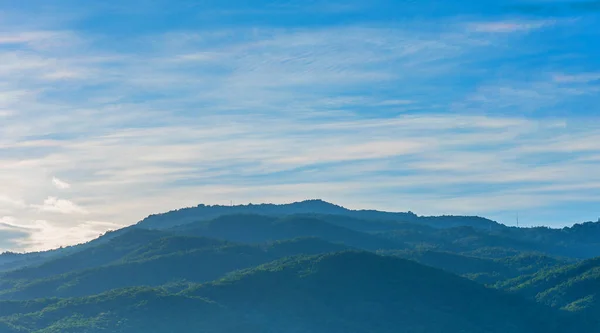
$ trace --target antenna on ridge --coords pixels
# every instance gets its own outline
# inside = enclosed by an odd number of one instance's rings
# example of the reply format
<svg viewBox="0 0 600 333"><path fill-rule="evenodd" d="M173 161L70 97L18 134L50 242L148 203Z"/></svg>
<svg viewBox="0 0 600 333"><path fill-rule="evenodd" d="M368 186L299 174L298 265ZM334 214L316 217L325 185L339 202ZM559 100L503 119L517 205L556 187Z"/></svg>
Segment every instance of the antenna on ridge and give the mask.
<svg viewBox="0 0 600 333"><path fill-rule="evenodd" d="M517 211L516 223L517 221L517 228L519 228L519 214Z"/></svg>

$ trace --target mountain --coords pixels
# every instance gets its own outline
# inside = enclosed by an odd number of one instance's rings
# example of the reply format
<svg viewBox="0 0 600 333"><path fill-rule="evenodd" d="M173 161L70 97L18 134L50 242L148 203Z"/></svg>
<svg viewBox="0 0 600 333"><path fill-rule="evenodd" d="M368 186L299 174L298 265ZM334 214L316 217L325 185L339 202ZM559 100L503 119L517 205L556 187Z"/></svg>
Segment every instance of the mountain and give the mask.
<svg viewBox="0 0 600 333"><path fill-rule="evenodd" d="M400 224L396 230L376 232L376 235L397 241L416 248L425 248L464 254L471 253L478 256L494 257L498 258L525 252L536 252L551 256L565 257L577 259L587 259L600 255L600 223L593 223L584 228L580 225L561 229L541 228L524 228L506 227L489 230L467 226L463 226L447 228L437 228L421 225L410 224Z"/></svg>
<svg viewBox="0 0 600 333"><path fill-rule="evenodd" d="M436 332L455 333L553 333L594 331L576 317L494 290L445 272L402 259L361 252L339 252L330 254L288 258L239 272L217 281L193 286L179 293L170 293L164 289L133 288L117 290L91 297L37 302L0 302L0 329L4 332L118 332L125 333L144 332L157 333L198 331L216 333L242 332L323 333L395 332L414 333Z"/></svg>
<svg viewBox="0 0 600 333"><path fill-rule="evenodd" d="M372 210L352 210L321 200L307 200L305 201L279 205L269 204L225 206L219 205L210 206L204 205L176 210L161 214L151 215L136 224L141 227L155 229L164 229L195 222L210 220L226 215L249 214L281 217L282 216L305 214L332 215L356 219L383 222L409 222L438 227L470 226L478 228L487 228L491 227L498 228L503 227L496 222L480 217L451 216L429 217L420 217L411 212L387 212Z"/></svg>
<svg viewBox="0 0 600 333"><path fill-rule="evenodd" d="M290 258L245 271L211 284L191 288L185 293L200 297L217 300L240 311L247 311L243 305L251 302L253 310L262 314L291 315L295 325L305 325L305 321L316 322L330 332L372 331L375 325L379 332L394 332L400 328L405 332L562 332L564 323L548 318L542 320L538 317L549 314L548 309L490 289L448 273L398 258L379 256L365 252L345 252L300 259ZM299 331L311 331L314 327L309 326ZM274 285L278 288L267 288Z"/></svg>
<svg viewBox="0 0 600 333"><path fill-rule="evenodd" d="M220 309L218 305L210 301L167 293L161 289L142 288L138 287L124 290L116 290L99 295L82 298L60 300L56 299L47 301L43 305L38 303L31 307L31 301L17 302L0 302L0 312L12 312L10 316L0 317L0 333L7 333L97 333L122 332L120 333L154 332L158 333L185 332L190 328L201 329L205 332L219 332L210 329L210 325L218 325L224 326L235 321L233 317L225 317L228 313Z"/></svg>
<svg viewBox="0 0 600 333"><path fill-rule="evenodd" d="M200 206L152 216L136 225L107 233L89 242L57 250L27 254L5 253L0 258L0 312L0 333L97 332L255 332L408 332L492 333L499 332L590 332L600 330L598 294L600 259L580 260L600 254L600 223L584 223L561 229L507 227L483 218L454 216L422 217L413 214L350 210L318 199L286 205Z"/></svg>
<svg viewBox="0 0 600 333"><path fill-rule="evenodd" d="M556 229L545 227L523 228L506 228L500 229L496 232L499 236L511 238L520 241L529 242L533 242L546 248L546 252L553 253L568 257L587 259L600 255L600 222L586 222L567 227Z"/></svg>
<svg viewBox="0 0 600 333"><path fill-rule="evenodd" d="M343 215L319 214L310 213L312 214L298 214L288 215L285 217L312 218L317 219L331 224L361 232L370 233L383 232L385 231L396 230L408 224L407 222L399 222L391 220L374 220L351 217ZM414 226L418 226L416 223Z"/></svg>
<svg viewBox="0 0 600 333"><path fill-rule="evenodd" d="M63 273L64 262L78 262L68 257L40 266L4 274L0 280L0 299L16 299L20 300L53 297L70 297L91 295L118 288L138 286L155 286L182 281L205 282L219 278L232 271L262 264L279 258L304 254L316 254L343 250L349 248L343 245L333 244L311 238L282 241L260 245L233 244L215 240L185 236L181 237L174 236L159 239L149 244L123 255L120 259L107 264L85 269L78 266L72 266L72 270ZM139 238L141 231L136 231L131 235L124 235L120 238L128 239ZM78 258L84 251L72 256ZM93 254L95 249L87 249ZM58 273L56 267L62 268Z"/></svg>
<svg viewBox="0 0 600 333"><path fill-rule="evenodd" d="M575 312L581 312L593 318L599 318L600 314L600 258L596 258L571 265L544 270L532 274L519 277L498 284L496 287L522 295L553 307Z"/></svg>
<svg viewBox="0 0 600 333"><path fill-rule="evenodd" d="M136 225L146 228L164 229L189 223L214 219L226 215L249 214L254 215L277 216L281 216L306 213L331 214L336 215L345 213L346 209L336 205L327 203L321 200L310 200L306 201L282 205L270 204L254 204L230 206L216 205L209 205L199 204L198 206L179 209L160 214L153 214L142 220Z"/></svg>
<svg viewBox="0 0 600 333"><path fill-rule="evenodd" d="M536 252L544 255L584 259L600 255L600 223L590 222L560 229L542 228L521 228L507 227L484 218L457 216L423 217L410 213L392 213L369 210L351 210L320 200L309 200L283 205L268 204L233 206L199 206L150 216L136 225L107 233L90 242L51 251L23 254L7 253L0 255L0 272L38 265L106 243L131 229L156 229L183 234L193 231L196 236L206 236L245 242L256 242L304 237L319 237L332 242L342 242L354 247L371 250L407 248L418 249L426 248L440 252L449 252L481 257L500 258L522 253ZM259 224L258 228L250 220L258 220L257 216L274 221L305 221L304 226L293 222L287 224L287 230L273 222ZM223 223L223 227L231 225L230 229L217 232L216 222ZM237 218L243 220L236 223L230 221ZM239 213L235 212L258 212L265 213ZM80 258L90 257L84 253ZM255 239L249 239L255 233Z"/></svg>
<svg viewBox="0 0 600 333"><path fill-rule="evenodd" d="M99 245L93 246L88 246L80 251L75 252L54 258L37 265L32 265L16 270L10 271L0 275L4 279L37 279L65 273L76 270L80 270L105 265L118 260L130 252L152 241L168 236L170 234L160 231L149 230L141 229L127 229L127 231L104 242L94 242Z"/></svg>
<svg viewBox="0 0 600 333"><path fill-rule="evenodd" d="M390 251L378 251L378 253L395 256L406 259L413 260L425 265L441 269L473 280L480 283L490 285L524 275L534 273L539 271L545 269L567 265L569 261L563 260L534 253L521 253L511 256L495 259L478 257L469 255L463 255L450 252L444 252L428 250L394 250Z"/></svg>
<svg viewBox="0 0 600 333"><path fill-rule="evenodd" d="M45 251L22 253L7 252L0 254L0 272L13 270L28 266L38 265L47 261L78 252L97 245L103 244L112 239L130 230L135 228L135 225L117 230L107 232L101 236L91 241L80 244L73 245Z"/></svg>
<svg viewBox="0 0 600 333"><path fill-rule="evenodd" d="M172 228L167 231L188 235L201 236L227 240L235 242L258 243L302 237L317 237L329 242L342 243L348 246L369 250L388 249L397 249L406 247L400 242L384 238L328 223L318 218L309 216L296 216L276 217L257 215L240 215L222 216L212 220L192 223Z"/></svg>
<svg viewBox="0 0 600 333"><path fill-rule="evenodd" d="M0 272L8 271L16 269L30 265L34 265L43 262L48 259L47 256L36 254L23 254L7 252L0 254Z"/></svg>
<svg viewBox="0 0 600 333"><path fill-rule="evenodd" d="M308 200L282 205L269 204L226 206L212 206L202 205L149 216L138 223L136 227L162 230L182 228L189 224L197 225L229 216L256 215L279 219L288 217L314 219L336 226L360 232L374 234L404 243L410 243L414 246L428 246L442 251L461 252L477 251L483 248L495 248L503 252L514 250L521 252L539 252L548 255L584 259L600 255L600 222L589 222L559 229L543 228L523 228L509 227L482 217L472 216L418 216L411 212L399 213L370 210L352 210L320 200Z"/></svg>
<svg viewBox="0 0 600 333"><path fill-rule="evenodd" d="M130 228L104 241L93 241L97 246L89 246L84 250L36 265L5 273L0 275L0 298L11 299L57 296L84 296L116 288L141 285L152 286L184 280L199 282L217 278L234 269L250 267L239 263L239 257L245 256L248 265L258 264L291 255L337 251L346 247L319 240L323 239L359 248L364 248L413 260L426 265L446 270L484 284L493 284L525 274L536 272L541 269L566 264L566 261L532 253L528 254L520 253L503 258L493 259L444 251L403 249L399 243L324 222L311 215L294 215L281 218L255 215L231 215L204 222L197 222L162 231L137 228ZM205 270L197 272L190 268L201 261L209 265L221 259L226 270ZM416 228L421 231L458 235L454 229L437 229L424 226L402 224L404 228ZM168 271L170 276L153 273L155 271ZM334 221L336 216L317 216ZM354 226L360 226L363 220L356 220ZM240 243L252 243L257 245L251 247ZM229 261L238 264L226 266ZM101 281L110 277L111 282ZM136 276L137 270L142 277Z"/></svg>

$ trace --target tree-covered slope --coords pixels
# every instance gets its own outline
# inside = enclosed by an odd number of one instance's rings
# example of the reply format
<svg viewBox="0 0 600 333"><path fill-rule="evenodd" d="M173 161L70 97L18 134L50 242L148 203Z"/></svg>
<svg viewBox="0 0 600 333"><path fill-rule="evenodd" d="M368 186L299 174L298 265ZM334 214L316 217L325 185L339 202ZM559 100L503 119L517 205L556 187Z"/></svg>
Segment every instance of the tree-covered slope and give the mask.
<svg viewBox="0 0 600 333"><path fill-rule="evenodd" d="M135 228L129 229L113 238L94 246L86 246L85 249L53 258L37 265L30 265L23 268L0 274L0 281L3 279L37 279L83 269L96 267L105 265L119 260L131 252L156 240L169 236L170 234L165 232Z"/></svg>
<svg viewBox="0 0 600 333"><path fill-rule="evenodd" d="M252 304L252 310L260 316L268 313L274 316L290 316L295 324L302 326L307 319L331 332L368 332L377 327L376 332L393 332L399 329L405 332L563 332L568 327L567 317L515 296L504 294L451 274L406 260L363 252L345 252L300 259L290 258L238 273L218 282L191 288L186 294L217 300L240 311L247 311L245 305ZM311 331L314 327L304 326L305 331Z"/></svg>
<svg viewBox="0 0 600 333"><path fill-rule="evenodd" d="M211 301L171 294L159 289L141 288L117 290L100 295L81 298L49 301L47 305L41 309L31 309L31 312L22 312L10 316L0 317L0 333L18 333L78 333L115 332L129 333L154 332L158 333L187 332L191 329L204 332L234 332L226 328L231 323L236 323L229 313ZM0 302L0 307L11 306L20 306L16 303Z"/></svg>
<svg viewBox="0 0 600 333"><path fill-rule="evenodd" d="M600 255L600 234L596 234L598 238L583 236L587 231L594 233L596 228L591 226L582 228L577 225L571 228L558 229L540 228L510 228L506 227L495 229L482 229L465 226L446 228L435 228L412 224L400 224L396 230L378 232L377 235L401 242L413 247L433 249L440 251L445 251L491 257L503 257L507 255L528 252L537 252L552 256L567 257L577 259L586 259ZM594 226L600 223L593 223Z"/></svg>
<svg viewBox="0 0 600 333"><path fill-rule="evenodd" d="M277 242L263 245L221 244L214 239L212 246L206 246L207 239L200 238L196 240L191 237L168 237L154 242L150 248L144 247L118 262L103 266L81 270L74 270L67 273L40 278L23 278L13 279L9 276L1 278L0 299L17 299L21 300L48 297L70 297L91 295L118 288L138 286L155 286L180 281L203 282L219 278L232 271L255 266L283 257L304 254L314 254L338 251L348 249L345 245L333 244L316 239L297 239ZM161 246L165 243L175 245L172 252L165 252ZM194 240L200 247L181 247L181 245L194 244Z"/></svg>
<svg viewBox="0 0 600 333"><path fill-rule="evenodd" d="M384 238L326 222L319 218L308 216L291 216L279 218L261 215L241 215L222 216L213 220L191 223L168 230L171 232L188 235L201 236L222 239L236 242L253 243L258 243L302 237L317 237L330 242L341 243L354 247L368 250L389 249L397 249L405 247L401 242Z"/></svg>
<svg viewBox="0 0 600 333"><path fill-rule="evenodd" d="M567 265L567 261L538 254L532 253L522 253L498 259L485 258L469 255L458 254L450 252L444 252L428 250L399 250L397 251L378 251L378 253L397 256L403 258L413 260L425 265L442 269L473 280L483 284L493 284L527 274L531 274L547 268L557 267Z"/></svg>
<svg viewBox="0 0 600 333"><path fill-rule="evenodd" d="M286 205L204 206L158 215L138 225L107 233L90 242L67 248L33 254L2 254L0 262L5 270L0 275L0 309L0 332L178 332L183 331L220 332L399 332L459 332L464 333L597 331L600 327L596 319L600 313L600 258L579 262L583 258L600 254L600 223L587 223L563 229L505 227L477 217L419 217L413 214L350 210L318 200ZM358 248L372 252L339 252ZM160 228L148 229L153 223L160 223ZM175 317L178 323L168 325Z"/></svg>
<svg viewBox="0 0 600 333"><path fill-rule="evenodd" d="M99 237L88 242L59 248L46 251L19 253L8 252L0 254L0 272L15 270L23 267L39 265L48 261L69 255L74 254L89 248L98 246L105 243L134 229L139 229L135 225L116 230L108 231Z"/></svg>
<svg viewBox="0 0 600 333"><path fill-rule="evenodd" d="M288 258L236 273L215 282L194 286L175 295L162 289L125 289L83 298L47 301L24 310L24 302L0 302L0 307L20 308L17 314L0 314L0 328L12 327L25 333L38 332L114 332L133 333L200 332L223 333L235 332L328 333L398 332L409 333L556 333L593 331L594 327L587 326L577 318L514 296L490 289L460 277L407 260L361 252L343 252L316 256Z"/></svg>
<svg viewBox="0 0 600 333"><path fill-rule="evenodd" d="M534 299L541 303L554 307L572 311L585 313L597 318L600 314L600 257L595 259L587 260L580 263L552 269L543 270L534 274L522 276L502 283L498 283L496 287L512 292L517 293L526 297Z"/></svg>

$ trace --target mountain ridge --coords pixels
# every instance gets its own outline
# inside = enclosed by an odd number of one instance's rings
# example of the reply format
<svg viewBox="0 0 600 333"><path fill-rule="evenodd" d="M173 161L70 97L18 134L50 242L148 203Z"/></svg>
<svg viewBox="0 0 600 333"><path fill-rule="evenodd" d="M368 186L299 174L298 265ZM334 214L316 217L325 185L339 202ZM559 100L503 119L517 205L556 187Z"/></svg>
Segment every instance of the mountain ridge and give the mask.
<svg viewBox="0 0 600 333"><path fill-rule="evenodd" d="M111 332L134 333L140 332L167 333L202 329L206 333L256 332L315 333L392 333L401 328L410 333L448 332L453 333L554 333L596 331L600 323L594 319L600 304L593 287L589 293L581 286L590 286L599 281L596 277L598 258L585 261L580 259L600 255L600 224L588 223L561 229L507 227L483 218L454 216L420 217L411 213L388 213L369 210L354 211L319 200L287 205L253 205L243 206L241 213L226 206L206 207L163 213L152 222L161 224L160 229L138 224L110 232L82 245L28 256L8 253L5 259L16 266L0 274L0 299L16 301L0 301L0 333ZM556 276L535 294L511 290L510 286L526 283L532 276ZM407 222L403 215L415 219Z"/></svg>
<svg viewBox="0 0 600 333"><path fill-rule="evenodd" d="M353 210L319 199L307 200L284 204L253 204L229 206L221 205L206 205L202 204L192 207L183 208L159 214L152 214L135 224L142 227L163 229L194 222L216 218L220 216L243 213L257 214L271 216L279 216L303 214L314 214L339 215L363 219L412 223L421 222L426 225L441 226L449 220L455 217L463 221L457 224L447 224L447 226L466 225L481 228L488 228L492 226L497 228L504 227L502 224L479 216L419 216L412 212L388 212L369 209Z"/></svg>

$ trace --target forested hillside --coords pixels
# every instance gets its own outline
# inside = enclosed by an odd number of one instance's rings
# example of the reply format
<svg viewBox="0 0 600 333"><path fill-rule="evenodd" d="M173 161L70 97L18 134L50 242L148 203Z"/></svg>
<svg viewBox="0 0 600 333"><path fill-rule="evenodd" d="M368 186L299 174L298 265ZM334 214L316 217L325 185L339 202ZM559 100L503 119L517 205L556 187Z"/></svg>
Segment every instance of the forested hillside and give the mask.
<svg viewBox="0 0 600 333"><path fill-rule="evenodd" d="M178 293L170 293L163 288L157 289L138 288L119 290L87 298L41 301L33 304L20 302L1 302L4 313L13 315L4 317L5 325L15 332L43 329L47 332L83 331L90 332L165 332L200 330L208 332L231 332L239 330L247 332L369 332L376 328L378 332L397 332L400 326L404 332L470 332L474 333L495 332L563 332L568 329L583 328L583 322L578 322L568 313L557 313L551 309L520 298L487 288L450 274L405 260L358 252L343 252L311 257L294 257L242 271L208 284L192 285Z"/></svg>
<svg viewBox="0 0 600 333"><path fill-rule="evenodd" d="M152 216L131 227L107 233L88 243L53 251L30 254L3 254L4 272L0 273L0 332L38 333L59 332L176 332L195 331L221 333L230 332L399 332L413 333L590 332L600 329L597 318L600 301L597 297L598 259L585 259L598 256L597 223L588 223L564 229L534 228L511 228L479 217L420 217L410 213L391 213L372 211L353 211L321 201L309 201L290 205L202 206Z"/></svg>

